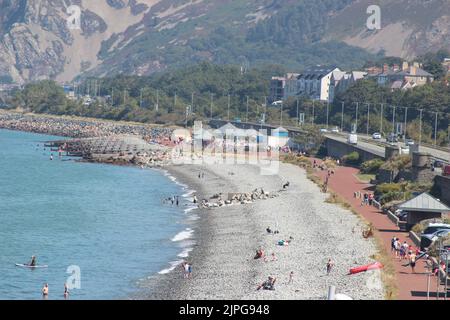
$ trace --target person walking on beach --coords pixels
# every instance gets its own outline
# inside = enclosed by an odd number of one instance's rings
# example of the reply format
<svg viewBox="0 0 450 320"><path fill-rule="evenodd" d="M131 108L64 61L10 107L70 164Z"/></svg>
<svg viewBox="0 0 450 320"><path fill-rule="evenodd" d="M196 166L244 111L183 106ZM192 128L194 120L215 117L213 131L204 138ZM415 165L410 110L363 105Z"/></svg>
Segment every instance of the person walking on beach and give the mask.
<svg viewBox="0 0 450 320"><path fill-rule="evenodd" d="M294 273L292 270L289 275L289 279L288 284L293 284L293 281Z"/></svg>
<svg viewBox="0 0 450 320"><path fill-rule="evenodd" d="M186 262L183 262L182 264L183 274L183 278L186 279L188 278L189 266L190 265Z"/></svg>
<svg viewBox="0 0 450 320"><path fill-rule="evenodd" d="M332 259L329 259L326 266L327 274L328 276L331 273L332 269L334 266L334 261L333 263Z"/></svg>
<svg viewBox="0 0 450 320"><path fill-rule="evenodd" d="M180 197L176 196L176 206L179 206L179 198Z"/></svg>
<svg viewBox="0 0 450 320"><path fill-rule="evenodd" d="M188 264L188 279L191 279L192 277L192 264Z"/></svg>
<svg viewBox="0 0 450 320"><path fill-rule="evenodd" d="M44 299L48 299L49 289L48 285L49 284L45 283L43 288L42 289L42 294Z"/></svg>

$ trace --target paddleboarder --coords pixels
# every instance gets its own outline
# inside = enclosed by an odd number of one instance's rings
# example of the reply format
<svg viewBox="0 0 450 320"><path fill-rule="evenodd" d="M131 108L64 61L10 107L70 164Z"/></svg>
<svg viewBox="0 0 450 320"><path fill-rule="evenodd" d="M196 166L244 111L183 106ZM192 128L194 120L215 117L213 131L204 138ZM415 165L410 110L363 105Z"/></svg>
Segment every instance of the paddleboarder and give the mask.
<svg viewBox="0 0 450 320"><path fill-rule="evenodd" d="M35 267L37 263L36 262L36 256L33 255L31 258L31 260L29 264L28 265L32 267Z"/></svg>

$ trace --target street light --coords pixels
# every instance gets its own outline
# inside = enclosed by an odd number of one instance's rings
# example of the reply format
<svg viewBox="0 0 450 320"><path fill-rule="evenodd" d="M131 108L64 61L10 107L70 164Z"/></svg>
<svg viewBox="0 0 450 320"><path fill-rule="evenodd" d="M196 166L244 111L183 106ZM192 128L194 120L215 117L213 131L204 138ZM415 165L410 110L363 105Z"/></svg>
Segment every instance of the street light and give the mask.
<svg viewBox="0 0 450 320"><path fill-rule="evenodd" d="M383 113L384 105L385 104L381 103L380 121L380 134L383 134L383 121L384 115Z"/></svg>
<svg viewBox="0 0 450 320"><path fill-rule="evenodd" d="M404 132L404 141L406 144L407 134L407 119L408 111L408 107L405 107L405 122L404 127L405 125Z"/></svg>
<svg viewBox="0 0 450 320"><path fill-rule="evenodd" d="M367 103L367 135L369 135L370 119L370 103Z"/></svg>

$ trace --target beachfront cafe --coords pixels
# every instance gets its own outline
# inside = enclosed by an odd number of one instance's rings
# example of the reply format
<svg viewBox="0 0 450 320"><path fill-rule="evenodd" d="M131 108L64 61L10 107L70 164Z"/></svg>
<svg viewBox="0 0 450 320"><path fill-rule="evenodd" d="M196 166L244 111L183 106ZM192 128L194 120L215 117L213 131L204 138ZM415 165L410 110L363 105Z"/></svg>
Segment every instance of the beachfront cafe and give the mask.
<svg viewBox="0 0 450 320"><path fill-rule="evenodd" d="M442 218L444 214L450 213L450 208L448 207L437 199L427 193L423 193L409 200L398 206L398 209L408 212L407 213L406 227L408 231L415 225L420 222L424 220L438 218Z"/></svg>

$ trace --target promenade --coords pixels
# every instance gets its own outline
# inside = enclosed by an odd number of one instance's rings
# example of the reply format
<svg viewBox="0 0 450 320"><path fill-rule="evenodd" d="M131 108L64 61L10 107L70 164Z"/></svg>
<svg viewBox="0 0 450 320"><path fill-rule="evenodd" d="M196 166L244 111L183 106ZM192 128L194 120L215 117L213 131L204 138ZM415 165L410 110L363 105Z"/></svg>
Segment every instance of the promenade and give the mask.
<svg viewBox="0 0 450 320"><path fill-rule="evenodd" d="M372 206L361 206L361 199L354 198L354 192L357 191L370 193L371 185L360 181L356 176L359 170L351 167L338 167L334 169L335 173L329 178L328 185L328 189L338 194L350 204L355 211L356 211L368 221L372 223L375 229L375 236L381 239L387 253L390 254L391 250L391 239L395 236L400 239L402 244L404 240L409 244L415 247L414 243L409 237L409 233L400 231L398 227L384 214L379 210ZM408 262L405 260L401 261L392 254L392 259L396 273L396 283L398 290L397 299L406 300L427 299L427 272L424 258L418 261L415 269L416 273L412 272L411 268L402 266ZM430 299L436 299L437 277L431 277L430 294ZM322 171L316 171L316 175L325 181L327 174L327 170ZM442 285L440 288L441 296L444 289ZM316 160L320 163L322 160Z"/></svg>

